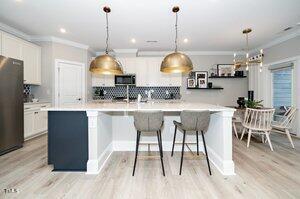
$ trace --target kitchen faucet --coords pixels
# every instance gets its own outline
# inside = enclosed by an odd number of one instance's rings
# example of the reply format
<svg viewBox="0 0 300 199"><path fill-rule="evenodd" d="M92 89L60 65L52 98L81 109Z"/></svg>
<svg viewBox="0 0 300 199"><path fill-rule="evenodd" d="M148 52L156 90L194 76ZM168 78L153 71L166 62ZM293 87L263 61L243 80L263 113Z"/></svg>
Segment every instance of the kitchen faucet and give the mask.
<svg viewBox="0 0 300 199"><path fill-rule="evenodd" d="M152 93L154 93L154 90L152 89L147 92L148 100L148 101L152 99Z"/></svg>

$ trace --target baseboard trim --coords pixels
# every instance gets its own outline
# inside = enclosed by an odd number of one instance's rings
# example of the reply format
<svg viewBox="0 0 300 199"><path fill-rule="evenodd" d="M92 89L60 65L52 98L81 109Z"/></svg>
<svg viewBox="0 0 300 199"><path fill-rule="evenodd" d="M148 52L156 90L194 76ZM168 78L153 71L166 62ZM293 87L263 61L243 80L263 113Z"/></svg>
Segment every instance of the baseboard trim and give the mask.
<svg viewBox="0 0 300 199"><path fill-rule="evenodd" d="M86 174L90 174L92 175L99 174L111 156L111 155L113 152L113 143L110 143L103 152L98 158L97 160L88 160L87 165L87 170Z"/></svg>
<svg viewBox="0 0 300 199"><path fill-rule="evenodd" d="M48 133L47 129L46 131L41 132L27 137L23 139L25 140L23 141L28 141L34 138L36 138L43 135Z"/></svg>
<svg viewBox="0 0 300 199"><path fill-rule="evenodd" d="M234 162L231 160L227 160L223 161L220 156L216 154L214 150L213 150L209 147L207 147L208 152L209 156L210 162L212 162L217 169L218 169L221 174L227 176L232 175L236 175L234 171Z"/></svg>

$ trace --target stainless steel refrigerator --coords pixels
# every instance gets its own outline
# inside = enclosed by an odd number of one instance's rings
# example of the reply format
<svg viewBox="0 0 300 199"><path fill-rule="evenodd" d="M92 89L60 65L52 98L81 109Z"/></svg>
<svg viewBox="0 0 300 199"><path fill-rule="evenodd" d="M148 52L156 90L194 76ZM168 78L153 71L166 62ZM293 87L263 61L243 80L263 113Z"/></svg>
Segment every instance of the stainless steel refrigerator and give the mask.
<svg viewBox="0 0 300 199"><path fill-rule="evenodd" d="M0 55L0 155L4 154L18 148L22 147L24 140L24 122L23 87L23 61L5 57Z"/></svg>

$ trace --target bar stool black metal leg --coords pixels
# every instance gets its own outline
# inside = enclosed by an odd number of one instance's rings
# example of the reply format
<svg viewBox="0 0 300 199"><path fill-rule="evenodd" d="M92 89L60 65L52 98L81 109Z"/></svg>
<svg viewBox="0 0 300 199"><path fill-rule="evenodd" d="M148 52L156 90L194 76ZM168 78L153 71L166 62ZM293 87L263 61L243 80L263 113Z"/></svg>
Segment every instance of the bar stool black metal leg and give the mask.
<svg viewBox="0 0 300 199"><path fill-rule="evenodd" d="M175 141L176 137L177 127L175 124L175 128L174 135L172 148L171 157L173 156L174 150Z"/></svg>
<svg viewBox="0 0 300 199"><path fill-rule="evenodd" d="M180 169L179 175L181 175L182 170L183 158L184 152L185 138L186 132L184 129L183 133L183 137L182 150L181 158Z"/></svg>
<svg viewBox="0 0 300 199"><path fill-rule="evenodd" d="M163 156L163 148L162 141L161 130L159 130L160 143L160 147L162 152L162 158Z"/></svg>
<svg viewBox="0 0 300 199"><path fill-rule="evenodd" d="M197 145L197 154L199 157L199 144L198 131L196 131L196 135Z"/></svg>
<svg viewBox="0 0 300 199"><path fill-rule="evenodd" d="M159 148L160 154L161 164L162 166L163 176L165 176L165 173L163 159L163 154L162 147L160 146L162 146L161 142L160 131L157 131L157 135Z"/></svg>
<svg viewBox="0 0 300 199"><path fill-rule="evenodd" d="M211 172L211 170L209 160L207 151L206 144L204 136L203 131L201 131L202 137L203 142L206 156L207 164L208 164L209 174L212 175Z"/></svg>
<svg viewBox="0 0 300 199"><path fill-rule="evenodd" d="M135 158L134 162L134 166L132 176L134 176L135 172L136 165L138 153L139 144L141 131L140 133L140 131L137 131L136 147Z"/></svg>

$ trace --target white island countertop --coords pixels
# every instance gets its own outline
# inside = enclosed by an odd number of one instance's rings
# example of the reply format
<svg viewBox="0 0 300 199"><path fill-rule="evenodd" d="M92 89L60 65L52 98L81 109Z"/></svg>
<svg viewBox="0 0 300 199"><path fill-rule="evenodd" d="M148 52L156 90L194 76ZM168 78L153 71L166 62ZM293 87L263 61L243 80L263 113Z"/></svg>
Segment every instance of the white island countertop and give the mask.
<svg viewBox="0 0 300 199"><path fill-rule="evenodd" d="M234 175L234 163L232 159L232 117L235 109L211 104L196 102L188 102L180 100L176 101L155 100L145 103L138 103L134 102L130 103L122 102L94 102L72 105L66 105L58 107L46 107L41 110L49 111L48 124L52 125L48 134L50 138L55 139L50 142L56 144L62 143L62 139L68 142L69 136L75 132L80 133L85 136L88 131L88 141L84 138L80 139L78 143L85 143L88 147L88 160L86 164L86 172L89 174L98 174L113 151L134 151L135 147L133 143L135 142L134 132L136 131L134 125L133 116L127 113L139 110L149 111L158 110L165 112L164 123L162 130L164 150L171 152L174 129L173 120L181 121L178 113L184 110L202 111L207 110L211 112L210 124L205 136L210 160L223 175ZM82 129L79 131L75 131L72 121L78 121L81 120ZM58 127L60 127L59 136L56 136ZM149 142L155 142L154 139L149 138ZM71 138L72 140L79 137L77 136ZM48 156L53 158L58 155ZM140 150L147 150L145 148ZM81 140L87 141L83 142Z"/></svg>
<svg viewBox="0 0 300 199"><path fill-rule="evenodd" d="M208 110L214 112L226 111L231 112L235 111L235 109L222 106L203 103L197 102L173 101L153 101L155 102L139 103L133 102L129 103L123 102L93 102L81 104L65 105L57 107L56 106L52 107L44 108L41 110L48 111L93 111L114 112L121 111L152 110L160 110L166 112L176 112L184 110L192 110L199 111Z"/></svg>

